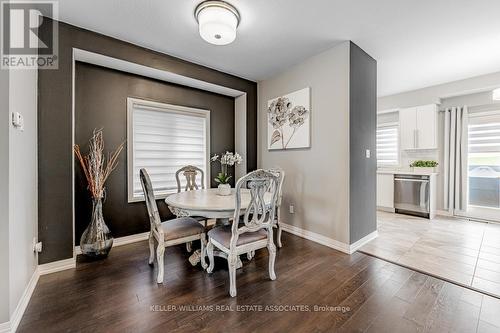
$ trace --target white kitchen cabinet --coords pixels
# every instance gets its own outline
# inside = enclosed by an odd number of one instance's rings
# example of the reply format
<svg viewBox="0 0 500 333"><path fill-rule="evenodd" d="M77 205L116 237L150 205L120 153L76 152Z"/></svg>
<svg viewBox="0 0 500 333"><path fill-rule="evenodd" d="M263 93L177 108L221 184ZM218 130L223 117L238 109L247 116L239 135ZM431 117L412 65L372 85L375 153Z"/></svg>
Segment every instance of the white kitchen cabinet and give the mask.
<svg viewBox="0 0 500 333"><path fill-rule="evenodd" d="M428 105L417 107L416 116L416 130L417 128L416 136L417 148L422 149L437 149L438 140L437 132L438 112L436 104L432 104Z"/></svg>
<svg viewBox="0 0 500 333"><path fill-rule="evenodd" d="M406 150L431 149L437 149L437 145L438 137L437 132L438 112L437 105L433 104L400 109L399 113L401 149Z"/></svg>
<svg viewBox="0 0 500 333"><path fill-rule="evenodd" d="M377 207L380 209L394 211L394 175L391 173L377 173Z"/></svg>
<svg viewBox="0 0 500 333"><path fill-rule="evenodd" d="M405 109L400 109L399 113L400 135L400 145L402 150L414 149L416 144L415 140L416 120L416 108L403 108Z"/></svg>

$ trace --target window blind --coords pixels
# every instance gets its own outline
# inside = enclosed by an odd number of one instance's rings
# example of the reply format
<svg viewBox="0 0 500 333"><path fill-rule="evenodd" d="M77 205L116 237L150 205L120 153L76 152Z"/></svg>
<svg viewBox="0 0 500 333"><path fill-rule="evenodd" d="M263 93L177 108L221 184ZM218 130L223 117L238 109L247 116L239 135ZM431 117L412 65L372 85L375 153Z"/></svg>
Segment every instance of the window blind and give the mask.
<svg viewBox="0 0 500 333"><path fill-rule="evenodd" d="M175 177L176 171L185 165L193 165L202 169L207 175L207 151L208 147L207 132L207 111L200 113L187 108L145 101L132 103L131 113L132 123L131 133L133 142L132 147L132 158L131 162L132 180L132 199L143 199L143 193L139 176L139 170L144 167L150 176L155 196L163 196L167 194L177 192L177 185ZM185 181L181 175L181 181ZM129 197L131 192L129 187Z"/></svg>
<svg viewBox="0 0 500 333"><path fill-rule="evenodd" d="M487 115L481 116L482 115L471 116L469 120L468 133L468 145L469 153L489 153L493 152L497 153L500 152L500 113L492 112Z"/></svg>
<svg viewBox="0 0 500 333"><path fill-rule="evenodd" d="M392 124L378 127L376 135L377 159L377 165L399 165L399 138L398 140L399 124Z"/></svg>

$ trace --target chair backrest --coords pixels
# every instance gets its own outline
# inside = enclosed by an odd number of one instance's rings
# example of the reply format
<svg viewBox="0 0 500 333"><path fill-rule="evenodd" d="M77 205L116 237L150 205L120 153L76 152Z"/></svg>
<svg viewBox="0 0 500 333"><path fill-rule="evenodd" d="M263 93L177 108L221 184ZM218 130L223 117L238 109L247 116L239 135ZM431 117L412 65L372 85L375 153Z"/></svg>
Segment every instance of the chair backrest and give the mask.
<svg viewBox="0 0 500 333"><path fill-rule="evenodd" d="M274 220L278 195L279 176L268 171L260 169L249 173L238 180L235 187L235 210L232 228L232 234L230 246L233 248L236 246L239 235L248 232L255 232L261 229L267 229L268 237L272 238L272 228ZM250 193L250 201L242 220L243 224L240 226L238 222L240 219L242 191L246 186Z"/></svg>
<svg viewBox="0 0 500 333"><path fill-rule="evenodd" d="M269 169L269 173L270 172L278 176L278 190L277 188L278 194L277 205L278 209L281 205L282 201L282 190L285 174L284 170L280 168L272 168L274 169Z"/></svg>
<svg viewBox="0 0 500 333"><path fill-rule="evenodd" d="M162 230L161 225L161 220L156 202L152 185L150 178L146 170L143 167L140 171L140 177L141 183L143 190L145 201L147 208L151 226L151 230L155 230L159 232Z"/></svg>
<svg viewBox="0 0 500 333"><path fill-rule="evenodd" d="M177 171L175 175L179 194L182 190L179 174L180 175L181 171L186 179L186 185L184 191L196 190L200 188L196 182L197 175L201 173L201 189L205 189L204 182L204 171L196 166L188 165L181 168Z"/></svg>

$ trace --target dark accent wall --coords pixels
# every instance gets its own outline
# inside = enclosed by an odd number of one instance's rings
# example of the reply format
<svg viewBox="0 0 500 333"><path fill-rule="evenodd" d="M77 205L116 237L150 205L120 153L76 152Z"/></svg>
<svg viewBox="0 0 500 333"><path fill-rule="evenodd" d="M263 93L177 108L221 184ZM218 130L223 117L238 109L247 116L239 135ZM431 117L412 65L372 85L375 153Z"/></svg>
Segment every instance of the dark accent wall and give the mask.
<svg viewBox="0 0 500 333"><path fill-rule="evenodd" d="M376 128L377 64L375 60L355 44L350 42L350 79L349 83L350 101L349 129L350 165L350 202L349 206L350 222L350 244L354 243L377 229L376 215ZM365 156L366 149L371 150L371 156L368 160Z"/></svg>
<svg viewBox="0 0 500 333"><path fill-rule="evenodd" d="M72 150L72 134L73 128L72 103L73 47L167 71L242 91L247 93L247 167L249 171L256 168L257 158L256 129L257 123L257 83L195 64L116 39L60 22L58 24L59 49L58 54L59 68L55 70L39 70L38 77L38 164L38 201L39 210L38 223L38 238L44 245L44 250L38 257L41 264L73 257L73 190L72 163L74 158ZM39 31L43 38L50 32L49 26L53 21L45 17Z"/></svg>
<svg viewBox="0 0 500 333"><path fill-rule="evenodd" d="M80 145L86 152L89 139L94 129L103 128L106 150L111 150L127 139L127 96L165 103L210 110L210 152L234 151L234 98L169 83L84 63L77 62L75 70L75 143ZM104 218L114 237L121 237L144 232L149 230L149 221L144 202L128 203L127 192L127 157L126 149L122 153L117 167L107 182L106 200L103 206ZM77 244L90 219L92 205L80 165L75 164L75 240ZM163 200L157 200L162 220L170 219L172 215ZM212 176L216 174L218 165L213 164L211 171ZM216 186L214 181L211 186Z"/></svg>

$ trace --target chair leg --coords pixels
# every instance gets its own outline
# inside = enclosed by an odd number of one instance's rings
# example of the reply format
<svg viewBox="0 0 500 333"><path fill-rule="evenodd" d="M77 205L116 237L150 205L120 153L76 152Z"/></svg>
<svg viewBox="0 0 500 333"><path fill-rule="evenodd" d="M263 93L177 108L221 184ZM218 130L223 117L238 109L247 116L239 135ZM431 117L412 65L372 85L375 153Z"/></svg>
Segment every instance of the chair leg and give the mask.
<svg viewBox="0 0 500 333"><path fill-rule="evenodd" d="M153 266L154 264L155 253L154 248L154 238L152 230L149 235L149 245L150 253L149 260L148 262L150 266Z"/></svg>
<svg viewBox="0 0 500 333"><path fill-rule="evenodd" d="M230 284L230 296L234 298L237 294L236 285L236 270L238 258L239 257L234 254L230 254L228 257L228 265Z"/></svg>
<svg viewBox="0 0 500 333"><path fill-rule="evenodd" d="M214 258L213 249L213 245L210 238L209 239L206 251L207 251L207 255L209 259L209 265L207 269L208 274L209 273L212 273L214 266Z"/></svg>
<svg viewBox="0 0 500 333"><path fill-rule="evenodd" d="M253 250L247 253L247 258L248 260L252 260L255 255L255 250Z"/></svg>
<svg viewBox="0 0 500 333"><path fill-rule="evenodd" d="M208 267L208 266L205 259L206 253L206 236L204 232L203 234L202 232L200 241L201 245L201 249L200 251L201 257L200 259L202 268L205 269Z"/></svg>
<svg viewBox="0 0 500 333"><path fill-rule="evenodd" d="M165 247L162 245L164 244L158 244L157 251L158 274L157 279L157 283L163 283L164 275L164 257Z"/></svg>
<svg viewBox="0 0 500 333"><path fill-rule="evenodd" d="M186 249L188 253L191 253L192 251L192 242L187 242L186 245Z"/></svg>
<svg viewBox="0 0 500 333"><path fill-rule="evenodd" d="M267 246L269 253L269 275L271 280L275 280L276 278L275 270L274 269L276 254L276 247L272 241L270 241Z"/></svg>
<svg viewBox="0 0 500 333"><path fill-rule="evenodd" d="M278 223L277 226L278 227L277 234L277 243L279 248L283 247L282 246L282 242L281 239L282 231L281 224Z"/></svg>

